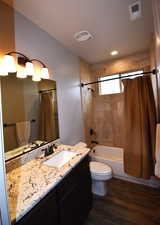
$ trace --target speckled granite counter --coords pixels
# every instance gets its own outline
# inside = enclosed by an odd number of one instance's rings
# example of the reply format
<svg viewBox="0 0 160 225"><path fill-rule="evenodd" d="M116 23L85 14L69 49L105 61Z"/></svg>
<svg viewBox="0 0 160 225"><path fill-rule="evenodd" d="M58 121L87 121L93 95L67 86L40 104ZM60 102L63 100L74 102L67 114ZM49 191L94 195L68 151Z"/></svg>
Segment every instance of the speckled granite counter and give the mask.
<svg viewBox="0 0 160 225"><path fill-rule="evenodd" d="M21 218L32 208L53 188L62 180L64 176L70 172L73 167L79 162L89 153L90 149L70 146L60 145L56 151L57 152L61 150L67 149L73 151L78 154L74 157L67 163L59 169L55 167L50 167L42 164L44 161L53 156L53 154L48 157L41 156L36 158L21 166L12 170L7 173L7 181L9 197L9 205L11 221L13 222L17 221Z"/></svg>

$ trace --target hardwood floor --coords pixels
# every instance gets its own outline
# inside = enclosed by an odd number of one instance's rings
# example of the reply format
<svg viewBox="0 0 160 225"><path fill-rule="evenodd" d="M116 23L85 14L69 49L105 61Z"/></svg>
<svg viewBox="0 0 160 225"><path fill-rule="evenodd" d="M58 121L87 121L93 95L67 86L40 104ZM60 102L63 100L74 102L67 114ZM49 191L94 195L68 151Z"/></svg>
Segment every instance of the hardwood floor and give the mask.
<svg viewBox="0 0 160 225"><path fill-rule="evenodd" d="M160 225L160 190L159 190L141 185L128 182L113 178L112 180L108 182L108 194L104 197L98 197L94 196L93 204L93 208L89 215L86 225Z"/></svg>

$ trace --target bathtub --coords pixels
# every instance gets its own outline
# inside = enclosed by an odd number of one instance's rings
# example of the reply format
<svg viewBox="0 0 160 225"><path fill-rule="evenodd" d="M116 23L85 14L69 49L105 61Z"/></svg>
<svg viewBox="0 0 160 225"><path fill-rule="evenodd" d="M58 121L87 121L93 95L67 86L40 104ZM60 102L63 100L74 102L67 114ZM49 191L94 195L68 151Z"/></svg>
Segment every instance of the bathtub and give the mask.
<svg viewBox="0 0 160 225"><path fill-rule="evenodd" d="M113 176L114 177L132 182L137 183L138 183L153 187L160 187L160 181L153 177L149 180L142 179L127 175L124 171L123 154L123 148L115 147L111 147L100 145L96 145L91 151L90 155L91 161L94 161L101 162L105 164L106 164L112 168Z"/></svg>

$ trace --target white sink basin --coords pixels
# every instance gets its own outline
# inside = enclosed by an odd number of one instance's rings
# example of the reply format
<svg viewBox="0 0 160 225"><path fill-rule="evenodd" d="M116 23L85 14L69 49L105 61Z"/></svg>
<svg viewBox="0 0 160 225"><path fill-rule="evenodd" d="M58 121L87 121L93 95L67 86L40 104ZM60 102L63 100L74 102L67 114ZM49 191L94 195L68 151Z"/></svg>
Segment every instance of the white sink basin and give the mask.
<svg viewBox="0 0 160 225"><path fill-rule="evenodd" d="M47 160L43 163L43 165L52 166L60 168L61 167L74 157L77 153L66 150L63 150L61 151L53 156L53 157Z"/></svg>

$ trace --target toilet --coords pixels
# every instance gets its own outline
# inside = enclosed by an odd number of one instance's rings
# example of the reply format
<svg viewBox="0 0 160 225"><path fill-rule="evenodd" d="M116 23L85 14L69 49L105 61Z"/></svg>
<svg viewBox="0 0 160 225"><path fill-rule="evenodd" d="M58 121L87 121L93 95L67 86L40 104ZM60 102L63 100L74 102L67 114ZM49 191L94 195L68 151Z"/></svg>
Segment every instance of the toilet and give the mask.
<svg viewBox="0 0 160 225"><path fill-rule="evenodd" d="M92 161L90 163L90 169L92 180L92 190L93 194L95 194L101 196L105 196L107 192L107 186L106 181L112 178L112 169L107 165L103 163Z"/></svg>
<svg viewBox="0 0 160 225"><path fill-rule="evenodd" d="M106 181L112 178L112 168L107 165L103 163L94 161L91 161L90 164L90 169L92 181L92 193L101 196L105 196L107 192L107 186ZM83 142L80 142L76 144L75 147L79 147L86 148L87 146L87 144Z"/></svg>

